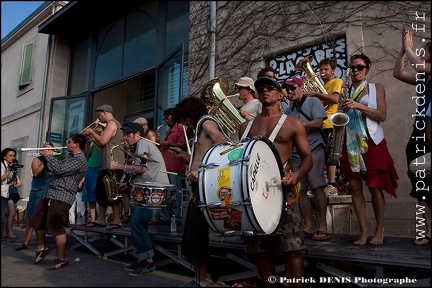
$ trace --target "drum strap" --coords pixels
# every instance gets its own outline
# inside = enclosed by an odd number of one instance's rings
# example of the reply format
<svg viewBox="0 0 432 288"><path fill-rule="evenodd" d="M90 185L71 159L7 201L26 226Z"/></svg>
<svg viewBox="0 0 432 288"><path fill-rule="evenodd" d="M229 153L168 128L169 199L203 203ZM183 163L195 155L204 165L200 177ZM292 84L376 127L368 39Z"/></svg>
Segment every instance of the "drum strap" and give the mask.
<svg viewBox="0 0 432 288"><path fill-rule="evenodd" d="M268 139L273 143L276 136L279 132L284 122L287 117L287 115L286 114L282 114L281 117L276 125Z"/></svg>
<svg viewBox="0 0 432 288"><path fill-rule="evenodd" d="M286 114L282 114L278 122L272 132L268 139L272 142L274 141L274 139L278 133L282 126L287 116ZM241 138L242 141L245 137L246 138L253 123L254 119L253 119L251 120L250 120Z"/></svg>

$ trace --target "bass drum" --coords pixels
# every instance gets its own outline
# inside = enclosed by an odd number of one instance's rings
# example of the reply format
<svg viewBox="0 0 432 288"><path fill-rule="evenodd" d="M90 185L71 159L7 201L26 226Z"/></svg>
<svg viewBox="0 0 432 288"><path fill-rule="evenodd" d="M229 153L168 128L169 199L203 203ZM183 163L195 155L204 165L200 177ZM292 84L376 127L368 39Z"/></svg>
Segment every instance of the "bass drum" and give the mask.
<svg viewBox="0 0 432 288"><path fill-rule="evenodd" d="M285 208L285 197L280 180L283 174L283 168L277 151L272 142L265 138L255 137L236 144L226 143L214 145L207 151L199 168L198 184L199 188L200 206L211 229L215 232L228 236L241 232L248 235L257 234L273 235L279 232L283 219L282 214Z"/></svg>

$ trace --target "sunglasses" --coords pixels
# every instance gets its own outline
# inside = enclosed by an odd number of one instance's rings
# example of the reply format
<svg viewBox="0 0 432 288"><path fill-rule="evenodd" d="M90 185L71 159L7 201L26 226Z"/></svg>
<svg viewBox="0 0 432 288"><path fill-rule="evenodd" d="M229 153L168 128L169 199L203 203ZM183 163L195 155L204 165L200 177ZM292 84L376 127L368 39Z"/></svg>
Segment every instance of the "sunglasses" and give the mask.
<svg viewBox="0 0 432 288"><path fill-rule="evenodd" d="M298 87L299 86L294 86L288 85L284 83L284 85L282 85L283 90L284 89L288 89L290 91L295 91Z"/></svg>
<svg viewBox="0 0 432 288"><path fill-rule="evenodd" d="M353 71L357 70L358 71L362 71L368 66L362 65L357 65L355 66L350 66L349 68Z"/></svg>
<svg viewBox="0 0 432 288"><path fill-rule="evenodd" d="M265 89L270 92L270 91L274 90L278 90L278 88L276 86L272 85L268 85L264 86L257 88L257 92L259 93L263 93L264 92L264 88Z"/></svg>

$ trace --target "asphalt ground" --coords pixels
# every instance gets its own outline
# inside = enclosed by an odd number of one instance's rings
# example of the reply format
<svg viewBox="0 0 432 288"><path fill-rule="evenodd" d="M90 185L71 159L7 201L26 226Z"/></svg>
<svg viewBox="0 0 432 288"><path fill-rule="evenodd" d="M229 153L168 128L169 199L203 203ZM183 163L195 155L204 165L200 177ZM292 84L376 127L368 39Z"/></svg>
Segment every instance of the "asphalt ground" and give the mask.
<svg viewBox="0 0 432 288"><path fill-rule="evenodd" d="M50 265L56 257L55 241L53 236L47 236L47 245L53 248L50 254L38 265L34 265L36 238L32 237L28 250L15 251L24 237L25 229L14 225L14 232L18 239L10 239L2 240L1 259L1 287L177 287L190 282L194 272L179 264L174 263L157 267L155 271L139 277L132 277L122 268L136 261L134 257L128 254L117 254L107 259L99 257L83 246L74 249L70 247L78 241L68 234L68 240L66 252L66 257L69 262L68 266L59 270L47 271L46 267ZM96 248L102 252L113 248L106 245L115 245L109 241L98 241L102 243ZM218 282L212 282L210 278L207 282L209 287L229 287L230 285ZM155 262L166 260L156 250Z"/></svg>

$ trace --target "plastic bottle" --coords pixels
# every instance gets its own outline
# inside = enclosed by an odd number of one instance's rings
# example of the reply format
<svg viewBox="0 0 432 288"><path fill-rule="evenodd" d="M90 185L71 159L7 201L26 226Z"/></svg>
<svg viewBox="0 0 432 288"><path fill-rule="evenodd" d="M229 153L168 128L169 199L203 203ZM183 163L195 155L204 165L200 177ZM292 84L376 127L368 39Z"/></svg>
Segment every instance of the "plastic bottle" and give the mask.
<svg viewBox="0 0 432 288"><path fill-rule="evenodd" d="M76 224L81 225L83 224L83 218L81 214L82 213L77 213L76 222Z"/></svg>
<svg viewBox="0 0 432 288"><path fill-rule="evenodd" d="M176 232L177 228L176 217L175 215L172 215L171 220L171 232Z"/></svg>

